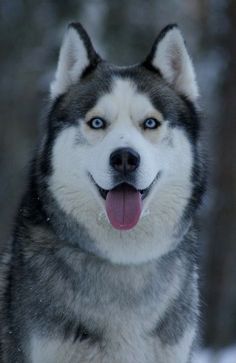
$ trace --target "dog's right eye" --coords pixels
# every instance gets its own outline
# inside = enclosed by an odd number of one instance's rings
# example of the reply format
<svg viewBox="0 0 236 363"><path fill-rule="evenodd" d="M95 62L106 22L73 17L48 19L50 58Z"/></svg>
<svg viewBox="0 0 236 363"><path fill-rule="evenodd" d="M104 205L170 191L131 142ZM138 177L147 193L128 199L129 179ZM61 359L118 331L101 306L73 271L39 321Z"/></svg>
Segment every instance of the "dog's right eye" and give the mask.
<svg viewBox="0 0 236 363"><path fill-rule="evenodd" d="M89 120L87 124L88 124L90 128L95 129L105 129L106 127L106 121L99 117L95 117L90 120Z"/></svg>

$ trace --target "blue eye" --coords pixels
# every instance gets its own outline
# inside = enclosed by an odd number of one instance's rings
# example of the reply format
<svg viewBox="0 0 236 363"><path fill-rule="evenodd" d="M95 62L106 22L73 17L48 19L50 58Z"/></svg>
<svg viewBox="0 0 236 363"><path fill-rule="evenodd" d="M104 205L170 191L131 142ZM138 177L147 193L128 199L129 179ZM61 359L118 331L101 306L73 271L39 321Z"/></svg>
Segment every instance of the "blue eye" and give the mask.
<svg viewBox="0 0 236 363"><path fill-rule="evenodd" d="M106 123L102 118L98 117L95 117L91 119L88 123L89 126L93 129L105 129L106 125Z"/></svg>
<svg viewBox="0 0 236 363"><path fill-rule="evenodd" d="M155 129L160 126L160 122L154 118L150 118L146 119L143 123L143 128L146 129Z"/></svg>

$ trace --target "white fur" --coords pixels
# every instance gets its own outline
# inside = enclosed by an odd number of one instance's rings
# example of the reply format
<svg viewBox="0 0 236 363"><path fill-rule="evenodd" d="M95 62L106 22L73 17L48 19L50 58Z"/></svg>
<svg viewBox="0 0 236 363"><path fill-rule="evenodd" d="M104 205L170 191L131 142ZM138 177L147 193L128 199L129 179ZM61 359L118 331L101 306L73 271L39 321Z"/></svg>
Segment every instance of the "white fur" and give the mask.
<svg viewBox="0 0 236 363"><path fill-rule="evenodd" d="M63 342L55 339L49 340L37 337L34 338L32 342L32 354L31 359L32 363L87 363L157 363L154 355L153 342L147 342L140 337L135 336L135 347L132 340L130 346L125 344L125 339L119 339L111 344L109 348L106 345L106 350L102 351L94 344L92 348L91 345L84 343L80 344L76 344L70 341Z"/></svg>
<svg viewBox="0 0 236 363"><path fill-rule="evenodd" d="M78 363L99 362L98 360L94 360L93 357L97 358L96 357L99 351L98 347L95 346L87 348L87 344L75 344L71 341L66 341L62 342L61 340L53 338L52 339L34 335L31 340L31 349L30 347L31 355L31 362L34 363ZM86 356L83 356L85 352Z"/></svg>
<svg viewBox="0 0 236 363"><path fill-rule="evenodd" d="M184 334L177 344L171 346L167 344L163 344L161 341L157 341L156 344L156 350L159 355L159 358L158 363L189 363L191 346L192 346L196 332L194 327L189 327L189 328L185 330Z"/></svg>
<svg viewBox="0 0 236 363"><path fill-rule="evenodd" d="M59 339L52 338L52 339L34 335L31 341L31 363L90 363L135 363L189 363L190 351L195 335L194 328L190 328L185 331L183 336L176 345L166 345L159 341L157 337L149 337L149 339L143 339L141 332L137 333L135 330L127 331L121 336L117 336L115 340L109 339L111 344L107 345L101 350L99 345L83 342L75 344L72 340L63 341Z"/></svg>
<svg viewBox="0 0 236 363"><path fill-rule="evenodd" d="M180 31L178 28L174 27L166 33L164 37L157 45L155 53L153 58L152 63L154 67L159 69L166 80L171 85L176 89L176 91L188 97L191 101L196 101L199 94L198 91L198 87L196 82L196 78L192 62L184 44L184 40Z"/></svg>
<svg viewBox="0 0 236 363"><path fill-rule="evenodd" d="M106 133L102 131L93 131L101 134L96 143L92 135L74 126L63 130L56 140L53 150L53 173L50 180L50 187L52 192L62 209L87 227L89 233L101 255L117 263L139 263L154 259L166 253L174 247L178 239L182 237L179 233L179 226L183 211L188 202L192 187L191 180L192 152L190 143L183 130L176 128L168 128L168 122L164 122L157 132L156 141L151 140L142 132L137 118L139 114L143 118L146 113L155 112L146 95L139 94L132 83L127 80L115 79L112 91L100 99L95 107L102 112L110 112L112 124ZM99 195L96 188L87 175L89 171L98 185L106 189L112 188L112 179L108 164L110 153L115 149L122 146L131 146L141 155L141 161L137 187L141 189L148 187L158 172L162 170L162 174L149 196L144 200L143 209L143 216L135 227L128 231L118 231L111 226L106 216L104 200ZM77 144L78 133L83 133L84 137L88 139L88 144ZM172 145L166 141L167 137ZM144 213L148 209L150 213ZM139 110L137 115L136 108Z"/></svg>
<svg viewBox="0 0 236 363"><path fill-rule="evenodd" d="M86 67L88 66L89 62L87 51L83 41L80 36L78 32L72 27L70 27L65 35L61 48L59 58L55 79L51 85L51 98L53 99L62 94L67 90L69 86L78 81L79 78Z"/></svg>
<svg viewBox="0 0 236 363"><path fill-rule="evenodd" d="M156 152L156 146L143 136L139 123L157 112L146 95L137 93L135 85L128 80L116 79L113 86L112 92L101 97L95 106L90 112L95 115L100 115L107 120L112 120L112 124L106 136L101 140L98 136L98 131L93 131L95 139L89 137L89 141L94 145L88 152L91 154L89 162L89 170L98 185L105 189L112 189L112 179L107 177L109 174L109 158L111 153L116 149L122 147L130 147L137 151L141 157L141 162L137 184L137 189L144 189L149 186L157 174L156 161L154 155ZM94 158L94 155L99 155L99 158Z"/></svg>

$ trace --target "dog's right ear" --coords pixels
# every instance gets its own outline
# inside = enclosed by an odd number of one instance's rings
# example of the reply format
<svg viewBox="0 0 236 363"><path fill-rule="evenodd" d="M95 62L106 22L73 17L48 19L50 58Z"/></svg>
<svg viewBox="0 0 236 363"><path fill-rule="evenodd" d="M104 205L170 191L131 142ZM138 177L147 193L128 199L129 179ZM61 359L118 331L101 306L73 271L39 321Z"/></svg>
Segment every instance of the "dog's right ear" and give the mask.
<svg viewBox="0 0 236 363"><path fill-rule="evenodd" d="M176 24L171 24L164 28L159 35L154 44L151 51L143 64L152 70L158 71L161 75L176 92L186 97L194 103L198 97L198 88L194 68L190 57L187 51L184 40L180 31Z"/></svg>
<svg viewBox="0 0 236 363"><path fill-rule="evenodd" d="M80 23L71 23L68 27L67 31L64 37L60 51L58 64L54 80L51 85L51 98L54 99L60 95L66 92L69 87L73 84L79 81L80 78L86 73L93 70L97 65L101 59L94 49L90 39L87 33Z"/></svg>

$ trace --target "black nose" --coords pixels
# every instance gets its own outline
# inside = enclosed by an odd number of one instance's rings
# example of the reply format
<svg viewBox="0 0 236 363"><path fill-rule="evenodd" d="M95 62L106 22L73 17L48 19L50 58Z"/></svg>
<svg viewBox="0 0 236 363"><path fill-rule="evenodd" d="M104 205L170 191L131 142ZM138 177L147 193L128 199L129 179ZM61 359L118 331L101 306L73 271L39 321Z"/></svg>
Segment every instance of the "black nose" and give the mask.
<svg viewBox="0 0 236 363"><path fill-rule="evenodd" d="M117 171L123 174L127 174L136 170L138 167L140 163L140 157L138 153L132 149L130 148L122 148L115 150L110 156L110 165Z"/></svg>

